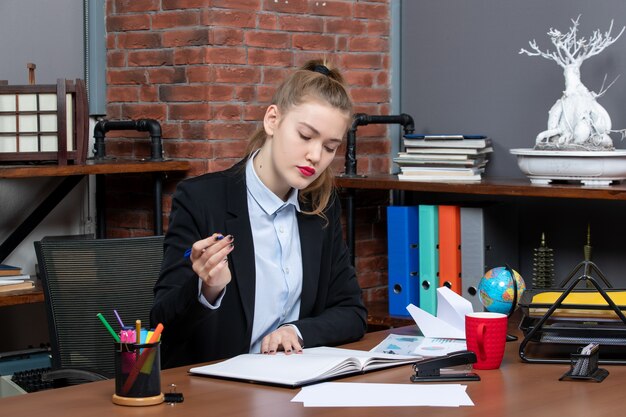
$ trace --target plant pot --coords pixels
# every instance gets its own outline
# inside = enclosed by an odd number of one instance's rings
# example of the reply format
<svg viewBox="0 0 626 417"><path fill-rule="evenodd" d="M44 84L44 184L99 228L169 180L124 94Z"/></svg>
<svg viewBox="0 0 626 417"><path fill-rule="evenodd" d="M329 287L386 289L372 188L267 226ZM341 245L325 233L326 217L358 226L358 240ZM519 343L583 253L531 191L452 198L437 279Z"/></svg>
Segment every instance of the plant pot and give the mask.
<svg viewBox="0 0 626 417"><path fill-rule="evenodd" d="M511 154L516 155L519 168L527 175L533 184L549 184L555 180L578 181L587 186L608 186L614 181L618 182L626 178L626 150L602 151L568 151L536 150L528 148L510 149Z"/></svg>

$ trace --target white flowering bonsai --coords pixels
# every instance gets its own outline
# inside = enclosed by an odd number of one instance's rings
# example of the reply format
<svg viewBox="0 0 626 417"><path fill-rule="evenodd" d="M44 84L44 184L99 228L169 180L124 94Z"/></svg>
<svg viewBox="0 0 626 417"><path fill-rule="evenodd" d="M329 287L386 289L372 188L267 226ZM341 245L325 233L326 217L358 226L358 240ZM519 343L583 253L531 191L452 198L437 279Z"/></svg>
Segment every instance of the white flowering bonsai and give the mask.
<svg viewBox="0 0 626 417"><path fill-rule="evenodd" d="M599 94L588 90L581 81L580 74L580 67L585 60L598 54L617 40L624 31L624 27L616 36L612 36L613 20L606 33L596 29L589 39L577 37L580 15L577 19L572 19L573 25L567 33L562 33L558 30L551 28L547 33L556 50L541 52L535 40L529 42L531 51L522 48L519 53L531 56L538 56L554 61L563 68L565 81L565 90L562 97L550 108L547 129L539 134L536 139L535 149L546 150L585 150L590 151L613 150L614 146L609 135L612 131L611 118L605 109L595 100L604 94L610 85L605 89L603 85ZM625 130L618 131L624 136Z"/></svg>

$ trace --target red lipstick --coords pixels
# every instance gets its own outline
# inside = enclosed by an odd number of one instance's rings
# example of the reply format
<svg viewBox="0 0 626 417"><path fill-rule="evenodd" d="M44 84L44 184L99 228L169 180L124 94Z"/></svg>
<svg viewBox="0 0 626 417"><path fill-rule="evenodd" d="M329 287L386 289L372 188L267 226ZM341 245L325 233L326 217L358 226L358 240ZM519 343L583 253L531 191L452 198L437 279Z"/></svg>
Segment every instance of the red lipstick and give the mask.
<svg viewBox="0 0 626 417"><path fill-rule="evenodd" d="M314 175L316 171L314 168L306 166L298 166L297 168L299 169L302 174L303 175L308 177Z"/></svg>

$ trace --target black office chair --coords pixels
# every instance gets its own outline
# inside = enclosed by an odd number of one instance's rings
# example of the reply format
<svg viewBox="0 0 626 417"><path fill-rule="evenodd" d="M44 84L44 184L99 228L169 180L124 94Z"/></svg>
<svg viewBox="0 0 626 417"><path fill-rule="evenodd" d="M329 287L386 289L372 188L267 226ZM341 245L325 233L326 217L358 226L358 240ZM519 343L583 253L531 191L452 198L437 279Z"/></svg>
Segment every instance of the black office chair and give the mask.
<svg viewBox="0 0 626 417"><path fill-rule="evenodd" d="M120 326L112 310L116 309L126 326L133 326L138 318L147 327L153 299L153 288L161 268L163 248L163 236L105 239L74 239L47 237L34 243L44 290L52 352L52 370L43 379L66 379L71 384L114 377L114 340L97 317L97 313L102 313L114 329L119 332Z"/></svg>

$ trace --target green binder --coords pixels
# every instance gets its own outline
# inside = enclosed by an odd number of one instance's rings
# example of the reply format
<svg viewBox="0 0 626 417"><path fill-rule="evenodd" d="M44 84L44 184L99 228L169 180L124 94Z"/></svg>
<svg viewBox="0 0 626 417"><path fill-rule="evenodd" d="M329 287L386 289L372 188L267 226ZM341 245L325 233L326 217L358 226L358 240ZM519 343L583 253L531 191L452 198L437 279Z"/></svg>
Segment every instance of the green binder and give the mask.
<svg viewBox="0 0 626 417"><path fill-rule="evenodd" d="M437 308L437 289L439 285L438 268L439 264L438 247L438 207L435 205L419 205L419 275L420 279L419 298L419 307L431 314L436 316Z"/></svg>

